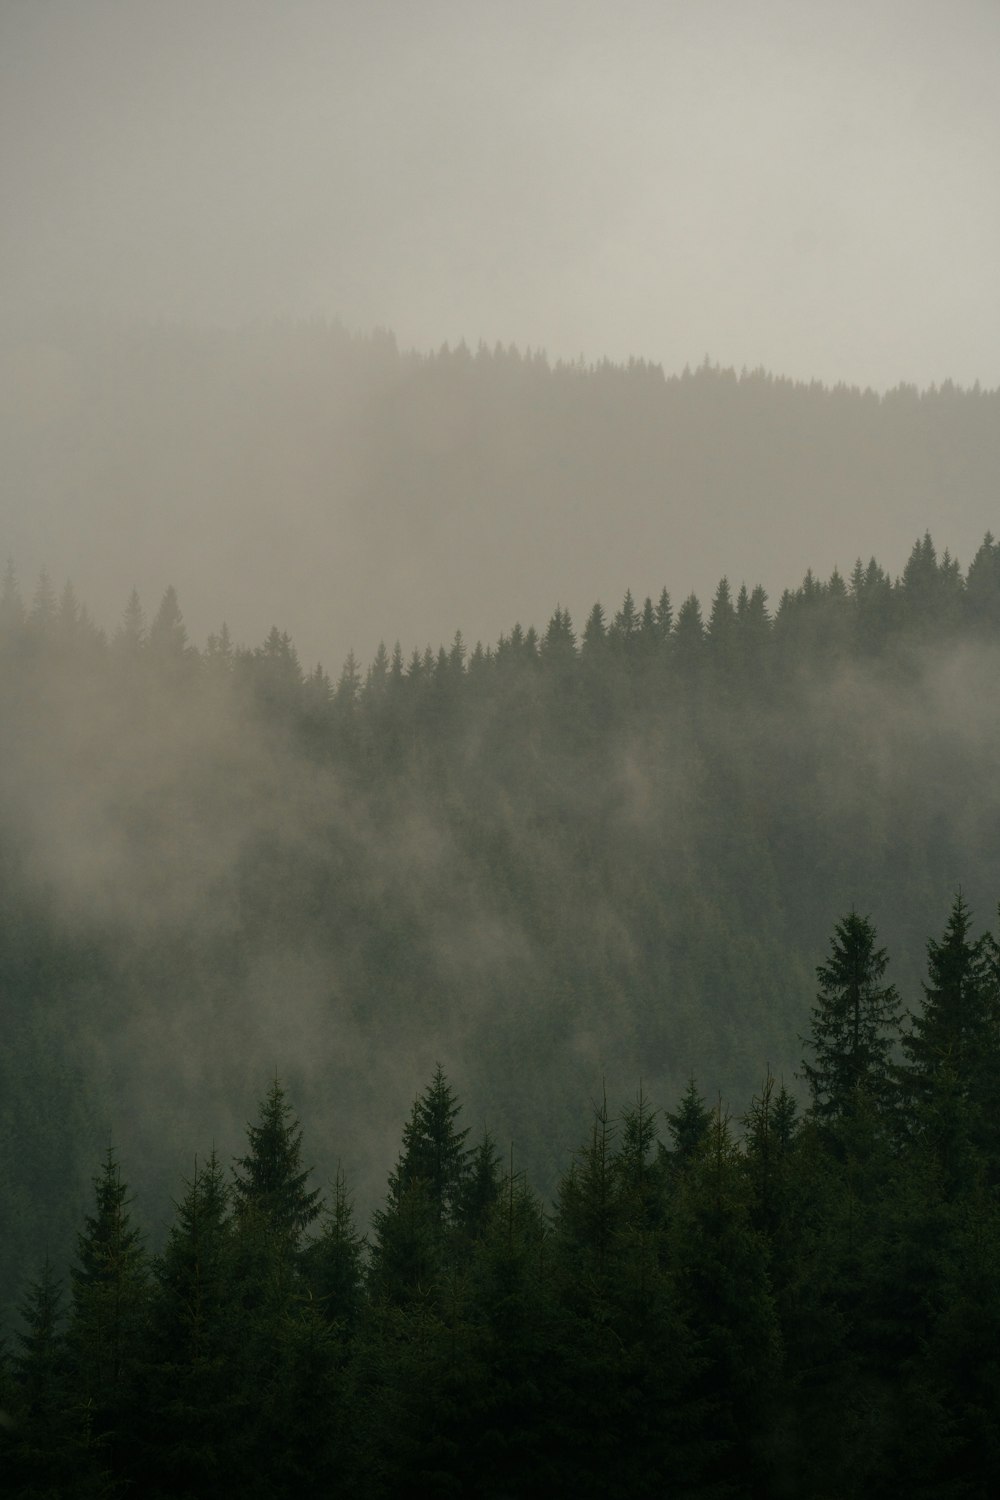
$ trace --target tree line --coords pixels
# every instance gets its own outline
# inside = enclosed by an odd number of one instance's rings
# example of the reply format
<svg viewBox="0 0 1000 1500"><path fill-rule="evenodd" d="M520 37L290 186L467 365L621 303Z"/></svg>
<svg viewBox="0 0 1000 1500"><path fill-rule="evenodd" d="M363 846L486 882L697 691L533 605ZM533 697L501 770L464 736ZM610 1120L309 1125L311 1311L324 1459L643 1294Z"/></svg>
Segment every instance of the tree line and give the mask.
<svg viewBox="0 0 1000 1500"><path fill-rule="evenodd" d="M800 1075L804 1100L769 1072L741 1117L704 1100L693 1077L673 1110L656 1111L643 1089L616 1115L604 1096L547 1209L514 1156L461 1124L461 1104L441 1066L414 1101L383 1202L362 1235L341 1169L325 1202L311 1178L301 1125L277 1076L267 1089L241 1155L227 1169L213 1149L194 1164L159 1252L150 1253L115 1149L106 1150L65 1287L47 1259L21 1299L21 1322L3 1355L4 1466L18 1495L348 1494L806 1496L991 1496L1000 1481L996 1347L1000 1331L1000 941L988 931L975 936L969 904L956 895L942 937L929 940L921 1003L905 1014L872 920L852 909L836 925L817 979Z"/></svg>
<svg viewBox="0 0 1000 1500"><path fill-rule="evenodd" d="M332 1145L356 1118L370 1121L354 1170L366 1214L382 1191L378 1141L391 1137L414 1070L425 1075L439 1058L504 1137L519 1140L522 1164L547 1198L554 1195L596 1075L619 1094L640 1074L657 1098L672 1098L695 1070L711 1096L750 1097L761 1056L788 1080L797 1068L804 999L832 910L877 908L904 994L919 986L921 939L959 879L978 906L996 889L998 545L989 537L965 571L924 536L895 581L876 563L786 592L773 612L761 590L718 589L709 609L665 597L592 612L581 633L560 606L543 631L514 627L490 647L382 651L365 667L349 661L336 679L303 669L292 641L276 626L259 647L239 646L223 628L199 649L190 641L173 588L150 619L134 594L116 631L102 633L74 594L43 579L26 599L11 568L0 590L0 1132L0 1307L10 1310L39 1244L67 1245L88 1194L91 1164L110 1134L140 1147L130 1177L161 1231L177 1159L241 1113L246 1087L280 1057L302 1113L325 1124L316 1149L322 1176L333 1175ZM372 1099L366 1081L378 1062L390 1063L386 1087Z"/></svg>

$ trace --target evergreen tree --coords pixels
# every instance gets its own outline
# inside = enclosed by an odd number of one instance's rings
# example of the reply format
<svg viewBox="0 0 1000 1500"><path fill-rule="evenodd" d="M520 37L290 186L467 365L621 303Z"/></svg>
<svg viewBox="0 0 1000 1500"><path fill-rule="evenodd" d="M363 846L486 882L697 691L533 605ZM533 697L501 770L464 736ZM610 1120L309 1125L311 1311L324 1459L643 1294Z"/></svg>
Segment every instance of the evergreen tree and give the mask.
<svg viewBox="0 0 1000 1500"><path fill-rule="evenodd" d="M306 1279L325 1317L349 1333L355 1328L361 1311L365 1241L355 1228L353 1210L343 1169L338 1169L333 1185L333 1196L320 1221L320 1234L306 1246L303 1263Z"/></svg>
<svg viewBox="0 0 1000 1500"><path fill-rule="evenodd" d="M671 599L665 586L661 592L655 610L655 618L659 636L661 643L668 644L671 637L673 624L673 613Z"/></svg>
<svg viewBox="0 0 1000 1500"><path fill-rule="evenodd" d="M693 674L701 659L705 642L705 634L700 603L696 595L692 593L685 600L679 610L673 632L673 646L674 658L685 673Z"/></svg>
<svg viewBox="0 0 1000 1500"><path fill-rule="evenodd" d="M469 1152L465 1145L468 1128L458 1130L455 1123L461 1109L439 1063L430 1084L414 1102L410 1119L404 1127L401 1154L390 1177L386 1207L373 1215L373 1281L379 1290L393 1299L426 1293L445 1264L454 1229L459 1226L469 1180Z"/></svg>
<svg viewBox="0 0 1000 1500"><path fill-rule="evenodd" d="M149 629L148 644L151 654L164 667L176 668L194 653L188 643L187 629L184 625L175 588L171 585L166 589L156 614Z"/></svg>
<svg viewBox="0 0 1000 1500"><path fill-rule="evenodd" d="M609 637L613 643L621 647L627 652L633 651L637 642L640 626L640 620L631 591L627 589L621 609L615 615L609 633Z"/></svg>
<svg viewBox="0 0 1000 1500"><path fill-rule="evenodd" d="M435 1217L440 1225L452 1222L459 1209L468 1176L468 1151L465 1144L469 1129L457 1129L455 1122L462 1109L439 1063L431 1082L415 1103L413 1115L404 1130L403 1151L394 1178L394 1190L401 1192L417 1181L425 1184Z"/></svg>
<svg viewBox="0 0 1000 1500"><path fill-rule="evenodd" d="M146 626L144 613L137 590L133 586L126 604L121 623L114 636L114 647L127 656L136 656L146 643Z"/></svg>
<svg viewBox="0 0 1000 1500"><path fill-rule="evenodd" d="M890 1095L891 1030L899 1024L898 999L894 986L881 983L889 962L885 950L877 948L877 934L870 920L852 911L836 925L828 961L816 968L820 988L812 1014L812 1029L806 1042L814 1061L803 1060L802 1069L811 1093L813 1114L819 1119L836 1121L850 1116L856 1111L861 1094L877 1109L888 1106Z"/></svg>
<svg viewBox="0 0 1000 1500"><path fill-rule="evenodd" d="M462 1196L459 1216L464 1233L472 1239L477 1239L483 1232L500 1193L502 1177L500 1154L489 1131L484 1128L483 1137L470 1154L468 1171Z"/></svg>
<svg viewBox="0 0 1000 1500"><path fill-rule="evenodd" d="M298 1247L301 1236L320 1214L319 1190L307 1188L311 1169L302 1165L302 1130L283 1089L276 1077L261 1104L257 1123L247 1125L249 1152L237 1160L233 1173L234 1200L238 1217L245 1222L257 1225L268 1235L294 1249Z"/></svg>
<svg viewBox="0 0 1000 1500"><path fill-rule="evenodd" d="M72 1392L62 1322L62 1290L47 1256L38 1279L30 1283L19 1307L22 1326L17 1332L13 1369L16 1385L8 1391L12 1408L0 1423L0 1439L4 1424L9 1461L0 1472L7 1472L17 1494L28 1496L75 1494L85 1489L84 1476L97 1487L96 1476L91 1479L92 1455L87 1450L85 1425L74 1419Z"/></svg>
<svg viewBox="0 0 1000 1500"><path fill-rule="evenodd" d="M997 1070L1000 1065L1000 998L997 993L995 944L990 935L971 937L971 912L960 890L954 899L942 941L927 941L928 981L923 984L924 1002L919 1014L910 1013L910 1028L901 1041L905 1062L899 1074L911 1112L931 1103L949 1077L968 1109L970 1128L978 1139L986 1132L992 1138L997 1100Z"/></svg>
<svg viewBox="0 0 1000 1500"><path fill-rule="evenodd" d="M720 581L712 602L707 632L707 638L714 666L724 672L734 669L738 659L736 650L738 619L733 603L730 586L727 578L723 577Z"/></svg>
<svg viewBox="0 0 1000 1500"><path fill-rule="evenodd" d="M604 612L602 607L598 601L592 608L585 624L582 640L582 652L585 658L593 656L600 652L607 640L607 633L605 625Z"/></svg>
<svg viewBox="0 0 1000 1500"><path fill-rule="evenodd" d="M134 1433L137 1367L149 1315L149 1268L141 1232L132 1224L127 1185L123 1182L114 1150L109 1146L100 1174L94 1179L95 1208L78 1237L76 1263L71 1269L71 1299L67 1345L76 1408L81 1425L80 1440L99 1444L107 1471L114 1476L127 1467L129 1447Z"/></svg>
<svg viewBox="0 0 1000 1500"><path fill-rule="evenodd" d="M148 1360L141 1419L144 1483L153 1494L211 1495L225 1482L232 1446L246 1400L242 1376L240 1327L234 1315L236 1291L228 1190L214 1150L203 1167L197 1161L156 1266Z"/></svg>
<svg viewBox="0 0 1000 1500"><path fill-rule="evenodd" d="M698 1090L695 1080L692 1076L675 1112L665 1111L665 1117L673 1143L669 1150L660 1145L661 1159L665 1162L669 1176L675 1176L688 1170L707 1139L713 1117Z"/></svg>
<svg viewBox="0 0 1000 1500"><path fill-rule="evenodd" d="M231 1228L228 1217L230 1194L214 1149L203 1167L195 1161L194 1172L176 1212L163 1254L156 1266L157 1296L153 1320L160 1338L169 1345L172 1354L196 1362L218 1339L218 1328L226 1298L226 1284Z"/></svg>
<svg viewBox="0 0 1000 1500"><path fill-rule="evenodd" d="M1000 543L996 542L988 531L968 570L965 588L966 613L973 626L985 634L993 634L1000 629Z"/></svg>
<svg viewBox="0 0 1000 1500"><path fill-rule="evenodd" d="M8 558L2 582L0 586L0 639L5 642L14 640L18 636L24 625L25 611L16 569L12 559Z"/></svg>

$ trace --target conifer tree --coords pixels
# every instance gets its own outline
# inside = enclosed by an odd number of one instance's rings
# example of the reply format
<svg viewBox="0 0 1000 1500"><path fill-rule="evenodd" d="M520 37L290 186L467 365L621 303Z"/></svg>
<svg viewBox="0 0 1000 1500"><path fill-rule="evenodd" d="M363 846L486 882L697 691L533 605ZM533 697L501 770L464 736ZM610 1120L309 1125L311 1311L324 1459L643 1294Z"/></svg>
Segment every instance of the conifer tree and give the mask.
<svg viewBox="0 0 1000 1500"><path fill-rule="evenodd" d="M693 673L701 659L705 640L705 634L700 603L696 595L692 593L683 602L678 612L672 637L674 658L684 672Z"/></svg>
<svg viewBox="0 0 1000 1500"><path fill-rule="evenodd" d="M229 1191L214 1149L203 1166L196 1161L193 1174L181 1203L176 1205L176 1216L155 1271L158 1289L154 1321L162 1337L169 1343L174 1354L197 1360L218 1338L218 1327L226 1297L227 1251L230 1242Z"/></svg>
<svg viewBox="0 0 1000 1500"><path fill-rule="evenodd" d="M302 1130L283 1089L276 1077L261 1104L258 1122L247 1126L249 1152L237 1160L233 1170L233 1189L237 1215L242 1221L257 1224L268 1235L292 1248L297 1248L302 1234L320 1214L319 1190L307 1188L311 1169L302 1165Z"/></svg>
<svg viewBox="0 0 1000 1500"><path fill-rule="evenodd" d="M417 1181L425 1184L435 1218L442 1225L451 1222L459 1208L467 1179L469 1153L465 1145L468 1128L457 1130L455 1122L462 1109L439 1063L431 1082L415 1103L412 1116L404 1130L403 1152L397 1167L393 1185L399 1193Z"/></svg>
<svg viewBox="0 0 1000 1500"><path fill-rule="evenodd" d="M885 950L877 948L877 933L870 920L853 911L836 924L828 961L816 967L820 988L813 1011L810 1036L805 1041L814 1061L802 1061L803 1076L809 1085L814 1116L825 1121L848 1118L857 1110L860 1095L878 1110L888 1105L891 1087L890 1068L892 1029L899 1023L898 998L894 986L881 983L889 961Z"/></svg>
<svg viewBox="0 0 1000 1500"><path fill-rule="evenodd" d="M707 1138L712 1119L712 1113L705 1105L704 1100L698 1091L695 1080L692 1076L675 1112L665 1111L665 1117L673 1143L671 1150L660 1145L661 1159L665 1160L669 1175L673 1176L688 1170Z"/></svg>
<svg viewBox="0 0 1000 1500"><path fill-rule="evenodd" d="M95 1208L78 1237L76 1263L71 1269L71 1306L66 1338L74 1402L80 1423L79 1442L100 1444L107 1473L114 1475L125 1465L134 1430L139 1358L148 1323L149 1299L149 1266L141 1232L131 1221L129 1196L113 1148L109 1147L99 1175L94 1178Z"/></svg>
<svg viewBox="0 0 1000 1500"><path fill-rule="evenodd" d="M661 591L655 610L655 618L660 641L664 644L668 644L671 637L673 622L673 611L670 596L665 586Z"/></svg>
<svg viewBox="0 0 1000 1500"><path fill-rule="evenodd" d="M500 1192L502 1176L500 1154L489 1131L484 1128L483 1137L470 1154L469 1166L460 1206L460 1220L465 1233L473 1240L483 1233Z"/></svg>
<svg viewBox="0 0 1000 1500"><path fill-rule="evenodd" d="M128 598L120 625L113 638L116 649L128 656L134 656L146 645L146 627L145 616L137 590L134 586Z"/></svg>
<svg viewBox="0 0 1000 1500"><path fill-rule="evenodd" d="M339 1167L334 1181L332 1200L325 1209L320 1224L320 1232L307 1246L304 1255L304 1273L325 1317L350 1332L360 1316L363 1281L363 1261L365 1241L355 1228L353 1209L344 1171Z"/></svg>
<svg viewBox="0 0 1000 1500"><path fill-rule="evenodd" d="M955 897L942 940L928 940L928 981L923 984L924 1002L919 1014L910 1013L910 1029L901 1041L905 1060L899 1075L911 1113L931 1104L948 1077L969 1110L969 1123L975 1137L992 1131L997 1101L997 1069L1000 1062L1000 996L997 991L996 947L989 933L974 939L971 935L971 912L960 890Z"/></svg>
<svg viewBox="0 0 1000 1500"><path fill-rule="evenodd" d="M130 1221L128 1189L121 1176L115 1151L109 1146L100 1174L94 1179L95 1213L86 1217L84 1230L78 1235L77 1262L71 1271L72 1299L68 1337L75 1370L85 1389L98 1398L114 1393L124 1381L137 1337L145 1322L147 1307L148 1269L142 1234Z"/></svg>
<svg viewBox="0 0 1000 1500"><path fill-rule="evenodd" d="M386 1207L374 1214L373 1277L376 1287L391 1298L404 1298L415 1292L426 1291L442 1267L451 1233L459 1222L469 1178L469 1153L465 1145L468 1129L457 1130L455 1122L461 1108L439 1063L432 1080L422 1095L415 1099L410 1118L404 1127L402 1149L394 1171L390 1175Z"/></svg>
<svg viewBox="0 0 1000 1500"><path fill-rule="evenodd" d="M38 1278L30 1283L20 1305L21 1326L15 1334L16 1351L12 1361L13 1378L7 1388L0 1377L0 1405L5 1409L0 1422L0 1474L11 1487L10 1493L27 1496L98 1494L103 1487L94 1460L86 1423L81 1422L76 1411L62 1323L62 1290L47 1256Z"/></svg>
<svg viewBox="0 0 1000 1500"><path fill-rule="evenodd" d="M156 614L149 628L148 645L151 653L161 666L175 668L194 653L188 643L187 631L184 625L175 588L171 585L166 589Z"/></svg>

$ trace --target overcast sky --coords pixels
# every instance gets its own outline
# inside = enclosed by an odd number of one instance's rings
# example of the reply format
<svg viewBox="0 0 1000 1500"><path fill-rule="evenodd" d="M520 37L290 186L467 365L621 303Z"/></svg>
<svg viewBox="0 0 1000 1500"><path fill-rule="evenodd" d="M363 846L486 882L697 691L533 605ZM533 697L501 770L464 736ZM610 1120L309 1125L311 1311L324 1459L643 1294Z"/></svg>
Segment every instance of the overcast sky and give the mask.
<svg viewBox="0 0 1000 1500"><path fill-rule="evenodd" d="M610 4L584 0L421 0L0 0L0 323L16 330L69 310L233 325L274 314L339 316L351 327L390 326L404 345L513 341L565 357L646 356L673 370L702 358L853 384L1000 383L1000 11L998 0L654 0Z"/></svg>

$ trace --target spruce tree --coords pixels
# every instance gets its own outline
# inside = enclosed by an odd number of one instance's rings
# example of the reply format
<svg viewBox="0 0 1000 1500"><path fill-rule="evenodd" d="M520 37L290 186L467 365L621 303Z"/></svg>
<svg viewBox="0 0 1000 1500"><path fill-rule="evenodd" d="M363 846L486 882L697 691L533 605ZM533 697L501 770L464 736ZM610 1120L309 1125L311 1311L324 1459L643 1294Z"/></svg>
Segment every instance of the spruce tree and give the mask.
<svg viewBox="0 0 1000 1500"><path fill-rule="evenodd" d="M242 1221L255 1223L270 1236L296 1249L302 1234L319 1215L319 1190L307 1188L311 1169L302 1165L302 1130L276 1076L260 1106L258 1122L247 1127L249 1150L244 1157L238 1158L233 1170L233 1190L237 1215Z"/></svg>
<svg viewBox="0 0 1000 1500"><path fill-rule="evenodd" d="M333 1198L322 1216L320 1234L310 1242L304 1253L304 1270L307 1281L326 1319L350 1332L361 1314L365 1241L355 1228L352 1204L344 1171L339 1168L333 1184Z"/></svg>
<svg viewBox="0 0 1000 1500"><path fill-rule="evenodd" d="M813 1010L810 1036L804 1040L814 1060L801 1063L811 1093L813 1114L817 1119L834 1121L852 1116L858 1108L860 1095L877 1110L888 1105L891 1090L890 1063L892 1043L891 1029L899 1023L898 997L894 986L881 983L889 962L886 951L877 947L877 933L871 921L852 911L836 925L828 960L816 969L820 987Z"/></svg>
<svg viewBox="0 0 1000 1500"><path fill-rule="evenodd" d="M128 1450L134 1434L139 1360L148 1321L149 1299L148 1261L141 1232L131 1221L130 1200L113 1147L109 1147L99 1175L94 1180L95 1208L78 1237L76 1264L71 1268L71 1306L66 1338L75 1407L80 1423L79 1440L83 1445L100 1444L106 1471L112 1476L128 1468Z"/></svg>
<svg viewBox="0 0 1000 1500"><path fill-rule="evenodd" d="M404 1130L403 1149L392 1184L395 1192L401 1193L417 1181L425 1186L435 1219L440 1226L450 1224L459 1210L468 1176L469 1153L465 1145L468 1129L457 1130L455 1123L461 1109L439 1063L431 1082L415 1103L412 1116Z"/></svg>
<svg viewBox="0 0 1000 1500"><path fill-rule="evenodd" d="M405 1300L415 1294L425 1294L443 1267L452 1232L460 1223L469 1181L469 1153L465 1145L468 1129L457 1130L455 1122L461 1108L439 1064L430 1085L414 1102L410 1118L404 1128L402 1150L390 1178L386 1207L373 1215L374 1240L372 1254L373 1286L391 1300Z"/></svg>
<svg viewBox="0 0 1000 1500"><path fill-rule="evenodd" d="M923 985L924 1001L920 1014L910 1014L910 1029L901 1041L905 1060L899 1074L911 1124L917 1124L921 1112L935 1111L935 1102L952 1092L963 1106L970 1137L985 1144L996 1138L997 1074L1000 1063L1000 996L997 981L997 951L994 939L987 933L974 940L971 934L971 912L960 890L955 897L942 940L928 940L928 980Z"/></svg>
<svg viewBox="0 0 1000 1500"><path fill-rule="evenodd" d="M669 1149L659 1144L660 1161L666 1165L668 1176L675 1176L686 1171L690 1167L707 1138L713 1115L705 1105L703 1097L699 1093L695 1080L692 1076L675 1112L665 1111L665 1117L673 1143Z"/></svg>

